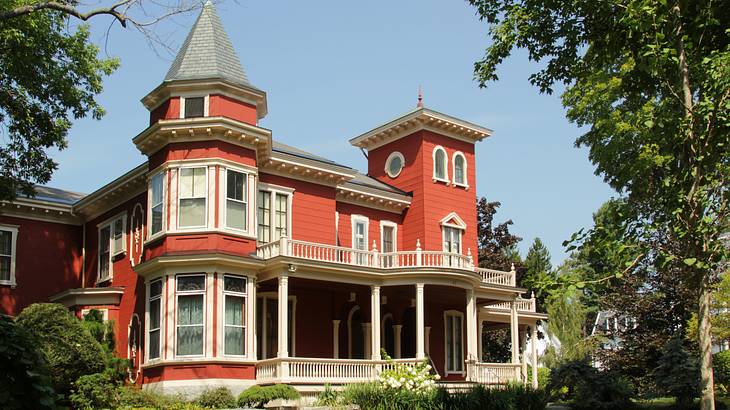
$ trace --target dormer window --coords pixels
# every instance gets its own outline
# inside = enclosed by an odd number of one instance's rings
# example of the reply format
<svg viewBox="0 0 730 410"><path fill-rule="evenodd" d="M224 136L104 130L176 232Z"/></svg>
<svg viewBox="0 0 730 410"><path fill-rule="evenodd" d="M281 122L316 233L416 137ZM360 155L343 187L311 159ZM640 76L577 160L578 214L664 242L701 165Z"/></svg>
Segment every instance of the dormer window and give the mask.
<svg viewBox="0 0 730 410"><path fill-rule="evenodd" d="M434 167L433 172L433 177L434 181L440 181L448 183L447 164L447 155L445 149L440 146L434 147L433 156Z"/></svg>
<svg viewBox="0 0 730 410"><path fill-rule="evenodd" d="M181 102L183 109L184 118L190 118L205 117L205 99L207 98L200 96L202 97L193 97L181 98Z"/></svg>
<svg viewBox="0 0 730 410"><path fill-rule="evenodd" d="M453 179L454 185L464 187L468 187L466 172L467 172L467 168L466 160L464 154L460 152L456 152L453 157Z"/></svg>

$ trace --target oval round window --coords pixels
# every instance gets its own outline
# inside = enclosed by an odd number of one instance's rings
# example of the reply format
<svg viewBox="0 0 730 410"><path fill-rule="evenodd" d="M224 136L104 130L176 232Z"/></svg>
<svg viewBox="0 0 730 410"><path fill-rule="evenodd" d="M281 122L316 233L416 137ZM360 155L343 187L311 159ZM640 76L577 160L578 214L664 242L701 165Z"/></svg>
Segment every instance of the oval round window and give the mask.
<svg viewBox="0 0 730 410"><path fill-rule="evenodd" d="M386 162L385 172L392 178L396 178L401 172L404 166L404 159L403 155L399 152L391 153Z"/></svg>

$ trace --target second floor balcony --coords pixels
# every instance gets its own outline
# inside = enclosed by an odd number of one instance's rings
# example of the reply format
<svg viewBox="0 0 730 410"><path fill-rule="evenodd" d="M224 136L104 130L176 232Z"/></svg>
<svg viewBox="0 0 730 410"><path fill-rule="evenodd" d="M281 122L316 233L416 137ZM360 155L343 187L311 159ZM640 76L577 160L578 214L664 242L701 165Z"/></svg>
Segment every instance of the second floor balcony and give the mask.
<svg viewBox="0 0 730 410"><path fill-rule="evenodd" d="M360 250L344 247L289 239L284 236L278 240L261 245L257 249L257 256L263 259L268 259L280 256L330 263L389 270L402 270L426 268L443 268L463 270L474 272L480 275L483 283L488 284L515 287L516 283L516 273L512 271L503 271L476 267L470 249L466 255L442 251L428 251L420 249L420 240L415 250L409 251L387 252L380 252L375 248L371 250Z"/></svg>

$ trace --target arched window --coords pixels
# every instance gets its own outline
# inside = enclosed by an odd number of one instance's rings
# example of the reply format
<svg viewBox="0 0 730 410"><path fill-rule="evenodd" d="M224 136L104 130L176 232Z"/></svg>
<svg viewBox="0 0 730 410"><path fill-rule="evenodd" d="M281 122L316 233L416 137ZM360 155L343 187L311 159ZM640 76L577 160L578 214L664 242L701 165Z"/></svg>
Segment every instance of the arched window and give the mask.
<svg viewBox="0 0 730 410"><path fill-rule="evenodd" d="M364 359L364 337L362 313L359 306L357 305L350 310L347 323L348 327L348 357L351 359Z"/></svg>
<svg viewBox="0 0 730 410"><path fill-rule="evenodd" d="M453 180L454 184L460 186L464 187L468 187L467 176L466 177L467 169L467 165L465 157L462 152L456 152L453 156Z"/></svg>
<svg viewBox="0 0 730 410"><path fill-rule="evenodd" d="M447 165L447 155L445 150L442 146L438 146L434 148L433 155L434 166L433 177L434 180L448 182Z"/></svg>

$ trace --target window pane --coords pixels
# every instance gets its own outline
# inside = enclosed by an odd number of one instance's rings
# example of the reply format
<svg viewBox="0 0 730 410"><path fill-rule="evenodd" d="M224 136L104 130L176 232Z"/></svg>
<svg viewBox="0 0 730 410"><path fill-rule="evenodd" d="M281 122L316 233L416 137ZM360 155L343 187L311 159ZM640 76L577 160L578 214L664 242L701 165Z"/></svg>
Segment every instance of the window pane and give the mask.
<svg viewBox="0 0 730 410"><path fill-rule="evenodd" d="M233 327L225 326L225 355L244 355L245 353L244 345L245 341L244 332L244 328L240 327Z"/></svg>
<svg viewBox="0 0 730 410"><path fill-rule="evenodd" d="M244 326L245 301L245 297L227 295L225 298L225 325L231 325Z"/></svg>
<svg viewBox="0 0 730 410"><path fill-rule="evenodd" d="M462 318L459 316L453 316L454 324L454 328L455 338L454 342L455 352L455 365L454 370L459 371L463 370L463 364L462 341Z"/></svg>
<svg viewBox="0 0 730 410"><path fill-rule="evenodd" d="M203 352L203 326L196 326L192 327L178 327L177 332L177 355L201 355Z"/></svg>
<svg viewBox="0 0 730 410"><path fill-rule="evenodd" d="M162 292L162 282L161 280L157 280L150 283L150 297L160 296Z"/></svg>
<svg viewBox="0 0 730 410"><path fill-rule="evenodd" d="M257 198L257 208L258 230L258 241L266 243L271 241L270 236L270 204L271 192L259 191Z"/></svg>
<svg viewBox="0 0 730 410"><path fill-rule="evenodd" d="M150 306L150 318L149 329L158 329L160 326L160 307L161 303L160 299L150 301L149 307Z"/></svg>
<svg viewBox="0 0 730 410"><path fill-rule="evenodd" d="M114 221L114 234L113 236L114 240L114 252L117 253L124 251L123 230L123 220L124 219L120 218Z"/></svg>
<svg viewBox="0 0 730 410"><path fill-rule="evenodd" d="M393 235L394 231L393 227L387 226L383 226L383 243L382 247L383 247L382 251L387 253L394 252L393 241Z"/></svg>
<svg viewBox="0 0 730 410"><path fill-rule="evenodd" d="M453 316L446 316L446 341L447 363L447 370L453 370Z"/></svg>
<svg viewBox="0 0 730 410"><path fill-rule="evenodd" d="M227 198L234 199L241 201L244 201L245 183L245 174L239 172L228 170L227 173Z"/></svg>
<svg viewBox="0 0 730 410"><path fill-rule="evenodd" d="M180 198L198 198L206 196L205 189L206 184L205 167L200 167L196 168L182 168L180 172Z"/></svg>
<svg viewBox="0 0 730 410"><path fill-rule="evenodd" d="M231 200L226 200L226 227L242 230L246 230L246 204L242 202L239 202Z"/></svg>
<svg viewBox="0 0 730 410"><path fill-rule="evenodd" d="M401 170L402 166L403 165L400 157L398 156L393 156L389 164L389 173L393 176L398 175Z"/></svg>
<svg viewBox="0 0 730 410"><path fill-rule="evenodd" d="M233 292L246 293L246 279L244 278L228 276L224 276L224 290Z"/></svg>
<svg viewBox="0 0 730 410"><path fill-rule="evenodd" d="M205 289L205 277L202 275L197 275L195 276L181 276L177 277L177 291L196 291Z"/></svg>
<svg viewBox="0 0 730 410"><path fill-rule="evenodd" d="M149 332L149 359L155 359L160 357L160 329Z"/></svg>
<svg viewBox="0 0 730 410"><path fill-rule="evenodd" d="M206 217L205 213L206 207L206 198L197 198L195 199L180 199L180 219L179 226L184 227L198 227L206 225Z"/></svg>
<svg viewBox="0 0 730 410"><path fill-rule="evenodd" d="M203 301L204 295L187 295L178 297L178 325L188 325L203 324L203 309L204 311Z"/></svg>
<svg viewBox="0 0 730 410"><path fill-rule="evenodd" d="M204 116L204 97L196 97L194 98L185 98L185 118L191 118L200 117Z"/></svg>
<svg viewBox="0 0 730 410"><path fill-rule="evenodd" d="M274 241L283 236L287 236L288 218L288 196L280 194L276 194L275 217L275 231L276 229Z"/></svg>
<svg viewBox="0 0 730 410"><path fill-rule="evenodd" d="M7 281L11 280L10 279L10 275L11 257L7 256L0 256L0 280Z"/></svg>
<svg viewBox="0 0 730 410"><path fill-rule="evenodd" d="M10 256L12 251L12 233L9 231L0 231L0 255Z"/></svg>
<svg viewBox="0 0 730 410"><path fill-rule="evenodd" d="M455 173L454 178L457 183L464 183L464 159L462 156L458 155L457 157L456 155L454 166L455 164Z"/></svg>
<svg viewBox="0 0 730 410"><path fill-rule="evenodd" d="M162 203L152 208L152 234L162 231L162 210L163 208Z"/></svg>
<svg viewBox="0 0 730 410"><path fill-rule="evenodd" d="M159 173L152 177L151 181L152 201L152 205L162 204L163 198L163 174Z"/></svg>
<svg viewBox="0 0 730 410"><path fill-rule="evenodd" d="M440 149L436 151L435 158L435 174L437 178L445 178L445 155L444 151Z"/></svg>
<svg viewBox="0 0 730 410"><path fill-rule="evenodd" d="M100 230L99 255L99 278L104 278L108 277L109 272L110 254L110 227L106 226Z"/></svg>

